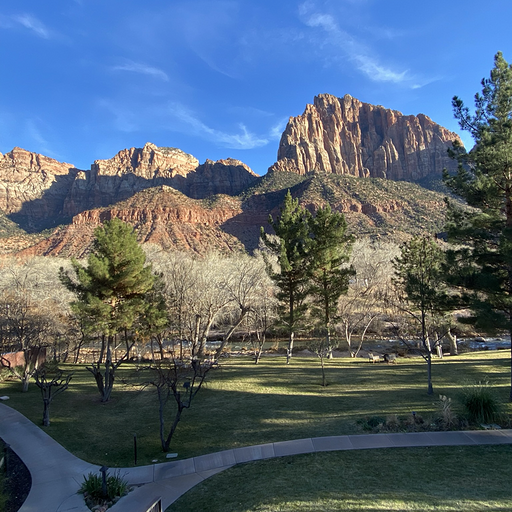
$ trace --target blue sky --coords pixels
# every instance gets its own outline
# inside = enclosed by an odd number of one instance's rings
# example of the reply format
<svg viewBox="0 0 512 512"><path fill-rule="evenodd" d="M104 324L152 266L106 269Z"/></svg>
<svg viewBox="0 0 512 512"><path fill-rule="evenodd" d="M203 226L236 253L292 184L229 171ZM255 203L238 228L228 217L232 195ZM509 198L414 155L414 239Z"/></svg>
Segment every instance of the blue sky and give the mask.
<svg viewBox="0 0 512 512"><path fill-rule="evenodd" d="M299 115L318 93L328 93L341 97L347 93L361 100L412 114L423 113L449 129L460 132L451 110L451 97L456 94L472 107L474 94L480 90L480 80L489 75L495 52L502 51L506 60L512 63L511 0L432 0L421 2L398 0L154 0L136 1L130 0L16 0L0 5L0 152L5 153L18 146L88 169L95 159L110 158L123 148L141 147L148 141L160 146L177 147L199 159L238 158L262 175L275 160L280 136L289 117Z"/></svg>

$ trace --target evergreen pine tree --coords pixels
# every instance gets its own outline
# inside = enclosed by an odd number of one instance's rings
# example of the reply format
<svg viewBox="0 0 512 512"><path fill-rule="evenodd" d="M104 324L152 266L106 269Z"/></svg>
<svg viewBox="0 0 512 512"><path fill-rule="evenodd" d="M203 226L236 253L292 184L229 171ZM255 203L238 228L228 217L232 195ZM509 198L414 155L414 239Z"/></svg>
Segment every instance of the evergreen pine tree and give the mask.
<svg viewBox="0 0 512 512"><path fill-rule="evenodd" d="M150 266L145 266L145 254L137 241L133 228L118 219L113 219L95 230L95 239L92 251L88 258L87 266L83 266L76 260L71 261L76 276L74 280L61 269L61 281L78 297L71 305L74 312L86 321L87 331L101 335L102 345L99 357L88 369L94 375L103 403L109 400L114 382L116 370L123 361L127 359L135 341L134 335L130 331L146 312L145 295L152 290L155 278ZM114 362L112 351L114 340L119 335L123 335L125 343L124 356Z"/></svg>
<svg viewBox="0 0 512 512"><path fill-rule="evenodd" d="M483 329L504 328L512 335L512 68L498 51L489 78L482 80L482 93L475 96L475 110L472 114L460 98L454 97L453 102L454 113L462 129L467 130L475 140L475 146L468 154L461 148L455 148L455 156L459 161L459 171L451 177L445 172L445 182L452 191L466 200L473 210L462 210L449 201L447 228L449 241L462 246L448 252L449 282L467 291L465 299L475 315L469 320ZM510 399L512 402L512 354L511 350L511 380Z"/></svg>
<svg viewBox="0 0 512 512"><path fill-rule="evenodd" d="M281 214L275 222L270 215L269 222L275 232L276 239L266 234L261 227L261 237L265 245L277 258L279 271L275 272L270 264L266 264L270 276L279 289L277 297L280 302L280 318L288 333L287 362L289 364L292 353L295 333L302 324L307 307L304 301L307 294L308 266L309 224L310 213L299 205L298 199L293 199L288 190L281 210Z"/></svg>
<svg viewBox="0 0 512 512"><path fill-rule="evenodd" d="M309 280L308 293L312 300L312 314L318 321L325 334L325 342L320 348L322 355L324 350L330 357L332 353L331 338L331 322L337 312L339 297L348 291L349 277L355 273L352 269L345 265L349 259L352 240L346 233L346 222L344 216L337 212L332 212L330 206L318 209L315 216L309 218L309 228L311 240L309 254Z"/></svg>

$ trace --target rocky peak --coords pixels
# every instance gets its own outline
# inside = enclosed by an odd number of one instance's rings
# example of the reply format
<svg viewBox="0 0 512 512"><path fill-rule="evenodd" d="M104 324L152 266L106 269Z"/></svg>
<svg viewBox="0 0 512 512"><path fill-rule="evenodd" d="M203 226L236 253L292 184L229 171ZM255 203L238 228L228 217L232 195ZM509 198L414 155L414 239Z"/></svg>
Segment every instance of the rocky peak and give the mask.
<svg viewBox="0 0 512 512"><path fill-rule="evenodd" d="M451 169L457 165L448 157L447 150L455 140L460 141L458 135L445 129L423 114L404 116L401 112L361 102L349 95L340 98L327 94L322 94L314 98L314 105L308 104L303 114L290 119L280 141L277 161L269 170L296 172L302 175L317 172L352 175L358 177L379 177L397 180L415 181L431 174L440 174L445 167Z"/></svg>
<svg viewBox="0 0 512 512"><path fill-rule="evenodd" d="M143 148L133 148L122 150L111 159L105 160L96 160L88 173L78 173L71 191L65 203L64 209L65 215L72 216L84 210L105 206L127 199L142 190L162 185L170 186L194 199L200 199L216 194L224 194L235 195L239 193L257 177L248 166L237 160L230 159L213 162L208 160L201 166L196 158L176 148L158 147L151 143L146 143Z"/></svg>
<svg viewBox="0 0 512 512"><path fill-rule="evenodd" d="M91 167L91 173L94 177L99 176L115 176L120 177L128 173L147 179L164 178L171 178L177 175L185 176L199 165L198 159L176 148L159 148L155 145L148 142L141 148L135 148L125 149L117 153L113 158L106 160L96 160Z"/></svg>

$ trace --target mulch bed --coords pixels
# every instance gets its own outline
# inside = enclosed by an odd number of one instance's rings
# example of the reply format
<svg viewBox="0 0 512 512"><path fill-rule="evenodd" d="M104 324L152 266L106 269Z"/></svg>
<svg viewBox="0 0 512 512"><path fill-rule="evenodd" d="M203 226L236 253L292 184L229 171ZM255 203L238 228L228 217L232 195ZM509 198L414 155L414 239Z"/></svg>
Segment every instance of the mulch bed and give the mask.
<svg viewBox="0 0 512 512"><path fill-rule="evenodd" d="M4 510L7 512L16 512L21 508L29 493L32 483L30 473L25 465L12 449L6 447L5 443L0 438L0 460L4 457L4 462L0 471L0 482L2 485L2 492L6 495L7 499Z"/></svg>

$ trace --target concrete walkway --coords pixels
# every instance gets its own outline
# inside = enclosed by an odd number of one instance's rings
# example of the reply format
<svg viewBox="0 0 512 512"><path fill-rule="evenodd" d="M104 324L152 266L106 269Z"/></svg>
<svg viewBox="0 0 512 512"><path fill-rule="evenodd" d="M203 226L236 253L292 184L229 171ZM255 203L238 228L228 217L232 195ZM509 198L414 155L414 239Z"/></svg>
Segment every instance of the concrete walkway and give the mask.
<svg viewBox="0 0 512 512"><path fill-rule="evenodd" d="M145 512L160 497L163 510L183 494L203 480L236 464L282 456L328 451L404 447L512 444L512 430L485 430L481 431L401 433L339 436L303 439L252 446L223 451L183 460L132 468L121 468L120 473L130 484L139 486L108 510L112 512ZM28 497L19 512L89 512L81 496L76 494L85 474L98 471L99 467L82 461L71 454L38 427L21 414L4 404L0 404L0 438L10 445L27 466L32 476L32 486Z"/></svg>

